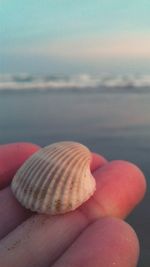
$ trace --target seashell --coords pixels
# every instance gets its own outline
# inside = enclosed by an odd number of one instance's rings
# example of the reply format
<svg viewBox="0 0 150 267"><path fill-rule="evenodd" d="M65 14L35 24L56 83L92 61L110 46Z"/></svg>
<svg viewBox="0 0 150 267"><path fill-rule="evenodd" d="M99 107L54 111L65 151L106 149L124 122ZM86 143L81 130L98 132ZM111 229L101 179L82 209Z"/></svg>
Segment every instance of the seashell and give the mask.
<svg viewBox="0 0 150 267"><path fill-rule="evenodd" d="M73 142L61 142L52 144L41 149L34 154L28 159L26 161L16 173L12 181L11 188L15 196L20 203L28 209L41 213L45 213L54 215L68 212L74 210L91 197L95 190L95 180L90 171L91 154L88 148L79 143Z"/></svg>

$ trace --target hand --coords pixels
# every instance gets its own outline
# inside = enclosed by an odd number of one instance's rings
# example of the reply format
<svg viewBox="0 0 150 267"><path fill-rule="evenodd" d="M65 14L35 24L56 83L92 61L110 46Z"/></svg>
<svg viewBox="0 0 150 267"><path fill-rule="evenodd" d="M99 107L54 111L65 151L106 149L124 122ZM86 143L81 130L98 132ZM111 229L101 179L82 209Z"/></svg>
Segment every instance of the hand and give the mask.
<svg viewBox="0 0 150 267"><path fill-rule="evenodd" d="M125 218L144 196L146 185L144 177L141 171L134 165L128 162L122 161L116 161L108 162L101 156L96 154L92 154L91 170L96 180L97 185L97 189L93 197L76 210L65 215L51 216L32 213L21 206L13 196L9 186L12 178L16 171L29 156L40 148L36 145L21 143L15 143L17 144L5 145L0 146L0 239L0 266L5 267L89 267L107 267L111 266L120 267L135 267L138 261L139 249L139 245L138 240L134 231L129 225L122 220Z"/></svg>

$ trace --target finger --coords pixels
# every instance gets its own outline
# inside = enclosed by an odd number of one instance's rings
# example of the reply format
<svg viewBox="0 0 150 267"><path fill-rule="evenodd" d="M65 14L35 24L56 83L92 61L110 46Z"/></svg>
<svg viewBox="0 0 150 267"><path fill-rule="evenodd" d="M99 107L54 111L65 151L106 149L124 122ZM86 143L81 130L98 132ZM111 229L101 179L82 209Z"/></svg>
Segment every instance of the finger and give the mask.
<svg viewBox="0 0 150 267"><path fill-rule="evenodd" d="M19 202L15 199L9 186L6 188L0 191L0 239L1 239L14 229L14 228L20 224L29 217L33 214L33 213L26 209L21 206Z"/></svg>
<svg viewBox="0 0 150 267"><path fill-rule="evenodd" d="M0 219L1 217L0 224L0 239L2 238L15 228L17 226L30 216L32 213L28 211L19 204L19 203L14 197L9 187L6 188L0 191ZM106 163L106 160L101 156L97 154L92 154L91 169L92 171L96 170L96 168L101 167Z"/></svg>
<svg viewBox="0 0 150 267"><path fill-rule="evenodd" d="M111 218L104 218L95 222L85 229L77 239L71 246L52 266L53 267L100 267L109 267L113 266L118 267L133 267L137 266L137 264L139 253L139 244L135 233L129 225L122 221L117 219Z"/></svg>
<svg viewBox="0 0 150 267"><path fill-rule="evenodd" d="M90 169L91 169L91 172L93 172L97 169L101 167L105 164L107 163L107 161L103 156L96 153L92 153L92 157Z"/></svg>
<svg viewBox="0 0 150 267"><path fill-rule="evenodd" d="M11 266L20 267L32 266L41 267L47 267L62 254L88 224L87 220L81 213L77 211L62 215L56 216L36 215L32 216L4 238L0 243L0 266L13 267Z"/></svg>
<svg viewBox="0 0 150 267"><path fill-rule="evenodd" d="M23 163L27 158L39 149L39 146L29 143L13 143L15 144L0 145L0 189L2 189L9 185L11 180L14 175L16 171Z"/></svg>
<svg viewBox="0 0 150 267"><path fill-rule="evenodd" d="M146 189L146 181L144 176L140 169L135 165L129 162L123 161L113 161L106 164L101 168L96 170L94 174L96 181L96 191L94 195L83 205L81 207L82 212L87 216L91 218L96 219L103 216L113 216L124 219L142 199L144 196Z"/></svg>

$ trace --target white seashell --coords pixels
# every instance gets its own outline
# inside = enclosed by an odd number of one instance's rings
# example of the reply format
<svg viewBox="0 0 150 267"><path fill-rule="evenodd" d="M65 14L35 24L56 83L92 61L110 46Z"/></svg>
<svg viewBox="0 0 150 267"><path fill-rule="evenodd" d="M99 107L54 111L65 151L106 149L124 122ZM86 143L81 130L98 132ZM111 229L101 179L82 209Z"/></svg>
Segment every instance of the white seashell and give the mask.
<svg viewBox="0 0 150 267"><path fill-rule="evenodd" d="M11 187L14 194L17 199L22 205L31 210L41 213L54 214L65 213L75 209L90 198L93 194L95 190L95 180L90 171L91 154L88 148L81 144L74 142L60 142L44 147L31 156L21 167L17 172L12 181Z"/></svg>

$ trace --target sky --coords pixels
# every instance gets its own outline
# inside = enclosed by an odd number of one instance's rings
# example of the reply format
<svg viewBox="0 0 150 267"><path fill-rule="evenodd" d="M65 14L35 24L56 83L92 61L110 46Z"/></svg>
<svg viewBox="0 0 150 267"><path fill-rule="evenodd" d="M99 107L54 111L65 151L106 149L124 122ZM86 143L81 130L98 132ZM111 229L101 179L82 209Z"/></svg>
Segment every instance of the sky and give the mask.
<svg viewBox="0 0 150 267"><path fill-rule="evenodd" d="M69 0L0 0L0 72L4 73L19 72L44 73L92 73L120 71L125 72L150 72L150 0L144 0Z"/></svg>

